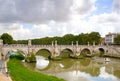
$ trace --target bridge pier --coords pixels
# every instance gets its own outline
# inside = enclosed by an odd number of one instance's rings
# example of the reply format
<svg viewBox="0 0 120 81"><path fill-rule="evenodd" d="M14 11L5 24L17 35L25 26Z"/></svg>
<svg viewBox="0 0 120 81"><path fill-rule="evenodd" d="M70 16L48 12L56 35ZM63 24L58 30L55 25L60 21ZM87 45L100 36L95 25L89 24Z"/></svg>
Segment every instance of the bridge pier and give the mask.
<svg viewBox="0 0 120 81"><path fill-rule="evenodd" d="M57 45L57 41L55 41L54 52L53 56L55 56L55 57L60 55L60 50L59 50Z"/></svg>
<svg viewBox="0 0 120 81"><path fill-rule="evenodd" d="M1 38L0 40L0 60L2 60L3 56L2 48L3 44L3 40Z"/></svg>
<svg viewBox="0 0 120 81"><path fill-rule="evenodd" d="M4 50L3 50L1 46L0 47L0 60L4 60L5 58Z"/></svg>
<svg viewBox="0 0 120 81"><path fill-rule="evenodd" d="M31 41L31 39L28 39L28 56L31 52L31 48L30 47L32 46Z"/></svg>
<svg viewBox="0 0 120 81"><path fill-rule="evenodd" d="M74 49L74 56L79 56L80 54L80 52L78 48L78 41L76 41L76 45Z"/></svg>

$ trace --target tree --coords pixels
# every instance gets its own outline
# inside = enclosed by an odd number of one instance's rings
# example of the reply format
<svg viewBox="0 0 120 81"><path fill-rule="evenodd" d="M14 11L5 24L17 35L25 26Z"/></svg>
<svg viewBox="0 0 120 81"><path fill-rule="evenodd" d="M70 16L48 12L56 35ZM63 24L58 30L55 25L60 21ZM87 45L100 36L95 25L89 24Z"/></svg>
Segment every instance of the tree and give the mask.
<svg viewBox="0 0 120 81"><path fill-rule="evenodd" d="M2 39L4 44L12 44L13 42L13 37L7 33L3 33L1 36L1 40Z"/></svg>
<svg viewBox="0 0 120 81"><path fill-rule="evenodd" d="M72 34L67 34L62 37L64 45L65 44L70 45L73 40L74 42L74 35Z"/></svg>
<svg viewBox="0 0 120 81"><path fill-rule="evenodd" d="M94 41L97 45L98 44L100 43L100 38L101 38L99 33L97 32L91 32L89 35L89 39L91 41L89 41L91 45Z"/></svg>
<svg viewBox="0 0 120 81"><path fill-rule="evenodd" d="M120 44L120 35L118 35L114 38L115 44Z"/></svg>

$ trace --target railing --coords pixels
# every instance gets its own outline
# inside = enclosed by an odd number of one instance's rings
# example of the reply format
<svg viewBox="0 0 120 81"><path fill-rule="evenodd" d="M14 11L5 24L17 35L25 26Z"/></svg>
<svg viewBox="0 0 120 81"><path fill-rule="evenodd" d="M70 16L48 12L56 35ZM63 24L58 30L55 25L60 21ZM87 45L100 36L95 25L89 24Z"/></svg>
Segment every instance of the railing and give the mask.
<svg viewBox="0 0 120 81"><path fill-rule="evenodd" d="M3 47L27 47L29 45L23 44L13 44L9 45L3 45Z"/></svg>
<svg viewBox="0 0 120 81"><path fill-rule="evenodd" d="M26 44L13 44L7 45L8 44L1 46L3 47L52 47L52 45L32 45L30 46ZM88 45L90 46L86 45L57 45L59 48L59 46L62 47L73 47L71 46L75 47L77 46L80 47L93 47L93 45ZM105 46L107 45L95 45L95 47L98 47ZM54 44L54 46L55 46L55 45Z"/></svg>
<svg viewBox="0 0 120 81"><path fill-rule="evenodd" d="M32 47L52 47L52 45L32 45Z"/></svg>

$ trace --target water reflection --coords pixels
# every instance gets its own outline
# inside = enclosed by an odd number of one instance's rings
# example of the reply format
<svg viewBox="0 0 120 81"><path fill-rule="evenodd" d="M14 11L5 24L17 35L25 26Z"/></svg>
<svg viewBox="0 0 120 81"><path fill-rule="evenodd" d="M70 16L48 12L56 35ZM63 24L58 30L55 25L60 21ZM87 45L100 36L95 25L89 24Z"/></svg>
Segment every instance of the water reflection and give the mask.
<svg viewBox="0 0 120 81"><path fill-rule="evenodd" d="M41 69L41 70L46 68L48 66L49 62L50 61L45 58L46 57L40 56L36 56L37 62L36 63L36 67L37 69Z"/></svg>
<svg viewBox="0 0 120 81"><path fill-rule="evenodd" d="M96 61L89 58L83 59L62 59L61 61L57 61L47 60L44 58L40 56L37 56L37 63L32 65L36 65L34 66L32 66L28 64L25 64L29 67L28 68L32 67L32 69L34 68L36 72L36 68L38 72L41 72L45 74L56 76L62 78L63 78L67 81L120 81L120 60L111 59L111 62L107 63L107 64L104 62L100 63L102 62L96 62Z"/></svg>
<svg viewBox="0 0 120 81"><path fill-rule="evenodd" d="M101 67L100 69L100 73L99 77L103 79L102 81L117 81L117 78L113 75L106 72L105 69L108 69L105 67Z"/></svg>

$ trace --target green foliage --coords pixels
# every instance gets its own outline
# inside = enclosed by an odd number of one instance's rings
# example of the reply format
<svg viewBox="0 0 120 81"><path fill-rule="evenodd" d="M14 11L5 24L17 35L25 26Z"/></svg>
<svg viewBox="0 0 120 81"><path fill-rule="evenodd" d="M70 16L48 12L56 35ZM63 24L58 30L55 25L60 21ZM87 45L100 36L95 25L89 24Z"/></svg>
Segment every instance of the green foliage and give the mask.
<svg viewBox="0 0 120 81"><path fill-rule="evenodd" d="M50 76L43 74L30 70L26 67L23 67L25 66L21 63L22 62L16 59L10 59L8 63L7 64L8 68L9 66L10 75L12 79L12 81L63 81L65 80L61 79L56 78L58 77Z"/></svg>
<svg viewBox="0 0 120 81"><path fill-rule="evenodd" d="M10 55L10 58L16 58L20 60L24 60L25 58L25 56L19 51L17 51L16 54L14 54Z"/></svg>
<svg viewBox="0 0 120 81"><path fill-rule="evenodd" d="M100 38L101 38L99 33L97 32L91 32L89 35L90 44L93 44L94 41L97 45L98 44L100 43Z"/></svg>
<svg viewBox="0 0 120 81"><path fill-rule="evenodd" d="M100 51L100 57L104 56L103 55L102 51L101 53Z"/></svg>
<svg viewBox="0 0 120 81"><path fill-rule="evenodd" d="M16 55L10 55L10 58L16 58Z"/></svg>
<svg viewBox="0 0 120 81"><path fill-rule="evenodd" d="M120 44L120 35L118 35L113 39L115 40L115 44Z"/></svg>
<svg viewBox="0 0 120 81"><path fill-rule="evenodd" d="M25 58L25 57L19 50L17 53L17 58L20 60L24 60Z"/></svg>
<svg viewBox="0 0 120 81"><path fill-rule="evenodd" d="M13 42L13 37L7 33L3 33L1 36L2 41L3 39L3 44L12 44Z"/></svg>
<svg viewBox="0 0 120 81"><path fill-rule="evenodd" d="M40 55L47 58L50 56L50 52L49 51L45 49L43 49L39 50L36 54L36 55Z"/></svg>
<svg viewBox="0 0 120 81"><path fill-rule="evenodd" d="M14 44L28 44L28 40L16 40L18 41L14 40L13 43Z"/></svg>
<svg viewBox="0 0 120 81"><path fill-rule="evenodd" d="M66 49L64 50L60 53L60 57L63 58L69 58L71 54L72 56L73 52L72 54L71 50Z"/></svg>
<svg viewBox="0 0 120 81"><path fill-rule="evenodd" d="M73 40L74 42L74 35L72 34L67 34L62 37L62 42L63 40L62 44L70 45Z"/></svg>
<svg viewBox="0 0 120 81"><path fill-rule="evenodd" d="M83 50L82 50L80 55L83 56L88 56L89 53L90 55L90 50L86 49L85 49Z"/></svg>
<svg viewBox="0 0 120 81"><path fill-rule="evenodd" d="M89 41L89 43L92 45L94 41L96 45L100 43L100 38L101 38L99 33L97 32L92 32L90 33L82 33L78 35L68 34L67 34L62 37L54 36L56 37L47 37L36 39L32 39L32 44L37 45L35 44L46 45L51 45L52 41L56 41L57 39L57 44L60 45L71 45L72 40L73 41L73 45L74 43L75 45L77 40L79 44L83 45L87 45ZM19 41L14 41L14 43L21 44L27 44L27 40L17 40Z"/></svg>
<svg viewBox="0 0 120 81"><path fill-rule="evenodd" d="M26 60L28 62L36 62L36 58L34 54L32 53L31 52L30 56L26 57L25 61Z"/></svg>

